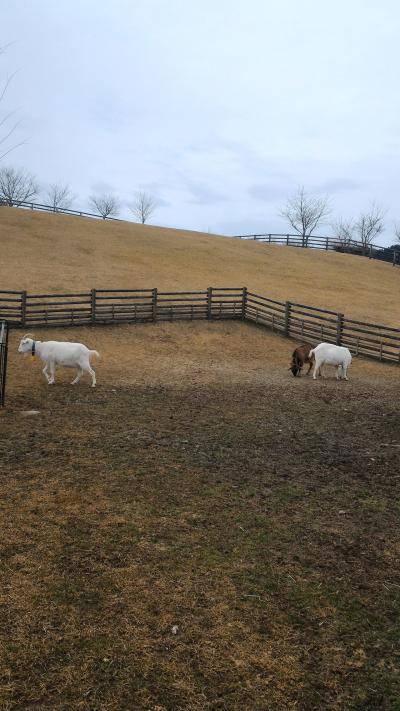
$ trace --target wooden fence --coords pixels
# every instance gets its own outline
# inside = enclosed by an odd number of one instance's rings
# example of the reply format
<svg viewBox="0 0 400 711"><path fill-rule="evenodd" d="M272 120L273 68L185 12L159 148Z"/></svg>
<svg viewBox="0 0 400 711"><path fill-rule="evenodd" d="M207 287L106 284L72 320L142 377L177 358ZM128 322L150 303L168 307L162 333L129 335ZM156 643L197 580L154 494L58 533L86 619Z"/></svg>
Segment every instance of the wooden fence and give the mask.
<svg viewBox="0 0 400 711"><path fill-rule="evenodd" d="M25 291L0 291L0 319L6 319L11 326L22 327L26 329L47 326L74 326L121 323L131 323L183 319L216 319L243 318L243 288L211 287L206 290L177 292L154 289L116 290L103 290L93 289L87 292L64 294L30 294Z"/></svg>
<svg viewBox="0 0 400 711"><path fill-rule="evenodd" d="M289 338L314 345L322 341L348 346L352 353L384 361L400 364L400 329L351 319L341 313L294 302L274 300L255 293L244 287L210 287L204 290L178 292L153 289L119 290L95 290L66 294L30 294L25 291L0 291L0 320L6 320L10 326L32 330L38 327L57 326L87 326L101 324L136 323L181 320L216 319L237 319L246 320L271 329Z"/></svg>
<svg viewBox="0 0 400 711"><path fill-rule="evenodd" d="M267 327L297 341L314 345L320 342L328 342L348 347L353 354L360 355L388 362L400 364L400 329L372 323L347 318L344 314L289 301L285 302L269 299L247 291L245 312L246 319Z"/></svg>
<svg viewBox="0 0 400 711"><path fill-rule="evenodd" d="M365 246L358 241L354 240L349 240L345 242L334 237L312 236L303 237L298 234L290 234L268 233L269 234L236 235L235 238L243 240L258 241L258 242L288 246L317 249L328 251L334 251L354 254L360 256L365 256L369 258L382 260L390 262L395 266L396 264L400 265L400 246L398 249L372 244Z"/></svg>
<svg viewBox="0 0 400 711"><path fill-rule="evenodd" d="M98 213L93 213L71 209L69 208L55 207L51 205L44 204L33 202L22 201L16 200L17 201L0 200L0 206L17 207L24 209L39 211L44 212L48 212L71 215L76 216L85 217L115 221L121 221L120 219L112 216L104 217Z"/></svg>

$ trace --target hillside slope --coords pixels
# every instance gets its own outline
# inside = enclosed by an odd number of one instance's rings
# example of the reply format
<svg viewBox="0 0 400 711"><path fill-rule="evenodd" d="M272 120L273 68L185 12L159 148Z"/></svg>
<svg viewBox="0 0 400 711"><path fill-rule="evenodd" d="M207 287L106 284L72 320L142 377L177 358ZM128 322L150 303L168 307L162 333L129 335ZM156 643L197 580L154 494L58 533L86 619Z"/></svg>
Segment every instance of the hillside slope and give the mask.
<svg viewBox="0 0 400 711"><path fill-rule="evenodd" d="M125 222L106 222L69 216L30 212L2 207L0 211L0 289L25 289L35 293L84 290L92 288L140 288L156 286L161 289L202 289L208 286L245 286L264 295L283 300L287 299L340 311L356 318L396 325L399 320L400 270L385 263L349 255L268 245L193 232L141 225Z"/></svg>

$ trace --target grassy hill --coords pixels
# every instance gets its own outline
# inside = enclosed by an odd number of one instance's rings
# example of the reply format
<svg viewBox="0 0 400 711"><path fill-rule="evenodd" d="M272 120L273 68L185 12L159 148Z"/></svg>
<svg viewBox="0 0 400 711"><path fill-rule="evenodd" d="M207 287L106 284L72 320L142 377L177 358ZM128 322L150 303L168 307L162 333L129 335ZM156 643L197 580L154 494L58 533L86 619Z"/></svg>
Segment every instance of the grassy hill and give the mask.
<svg viewBox="0 0 400 711"><path fill-rule="evenodd" d="M349 255L260 244L201 233L121 222L108 222L68 216L37 213L2 207L0 211L0 289L26 289L32 292L73 291L92 288L140 288L156 286L161 289L200 289L210 286L247 286L253 290L273 298L292 300L345 312L348 316L396 325L399 313L399 270L385 263Z"/></svg>

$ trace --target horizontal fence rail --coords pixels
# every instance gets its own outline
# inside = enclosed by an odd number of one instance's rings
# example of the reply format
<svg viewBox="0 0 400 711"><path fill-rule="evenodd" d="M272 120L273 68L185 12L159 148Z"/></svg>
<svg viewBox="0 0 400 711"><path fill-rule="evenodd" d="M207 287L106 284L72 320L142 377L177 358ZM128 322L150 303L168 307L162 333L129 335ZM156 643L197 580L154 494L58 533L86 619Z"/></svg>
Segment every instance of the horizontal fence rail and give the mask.
<svg viewBox="0 0 400 711"><path fill-rule="evenodd" d="M350 240L344 241L334 237L327 237L310 235L303 238L302 235L296 234L265 233L263 234L235 235L234 238L243 240L297 247L317 249L328 251L333 251L354 254L360 256L365 256L372 259L377 259L389 262L394 265L400 265L400 245L398 248L384 247L379 245L371 244L366 246L355 240Z"/></svg>
<svg viewBox="0 0 400 711"><path fill-rule="evenodd" d="M76 210L48 205L34 202L20 201L8 201L0 199L0 206L15 207L37 211L57 213L83 217L102 219L114 221L122 221L118 218L109 216L104 217L97 213L92 213Z"/></svg>
<svg viewBox="0 0 400 711"><path fill-rule="evenodd" d="M289 338L312 345L324 341L348 347L352 353L383 361L400 364L400 329L352 319L341 313L295 302L276 300L253 292L245 287L210 287L204 290L164 291L156 289L97 289L66 294L30 294L25 291L0 291L0 321L5 320L9 325L30 331L38 327L56 327L85 326L204 319L214 320L241 319L266 327Z"/></svg>
<svg viewBox="0 0 400 711"><path fill-rule="evenodd" d="M246 319L269 328L285 336L314 346L321 342L327 342L347 347L355 355L361 355L382 361L400 364L400 329L349 319L343 314L332 311L293 302L286 302L269 299L248 291L246 305Z"/></svg>
<svg viewBox="0 0 400 711"><path fill-rule="evenodd" d="M11 326L22 327L27 330L45 326L83 326L99 324L130 323L184 319L220 319L243 318L243 287L210 287L204 290L176 292L172 291L161 291L156 288L131 290L95 289L85 292L62 294L30 294L25 291L0 291L0 319L5 319Z"/></svg>

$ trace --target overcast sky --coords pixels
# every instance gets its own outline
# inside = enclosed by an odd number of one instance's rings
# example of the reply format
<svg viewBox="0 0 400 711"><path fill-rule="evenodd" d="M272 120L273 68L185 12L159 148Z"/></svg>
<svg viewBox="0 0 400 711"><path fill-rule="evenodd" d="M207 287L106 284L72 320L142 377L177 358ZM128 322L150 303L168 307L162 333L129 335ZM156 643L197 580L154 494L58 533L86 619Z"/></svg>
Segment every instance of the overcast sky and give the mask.
<svg viewBox="0 0 400 711"><path fill-rule="evenodd" d="M77 195L74 207L87 209L89 194L105 189L114 191L126 205L137 190L147 190L161 202L151 221L156 224L229 234L287 230L278 214L287 197L301 185L311 192L330 195L335 216L353 217L375 200L387 209L386 232L380 242L393 243L392 223L400 217L399 194L400 38L400 6L396 0L226 0L16 0L1 5L0 46L12 43L0 60L0 79L18 70L1 105L2 113L15 108L22 122L14 138L26 138L26 143L8 156L7 163L34 171L43 186L56 181L69 183ZM318 233L331 232L328 225Z"/></svg>

